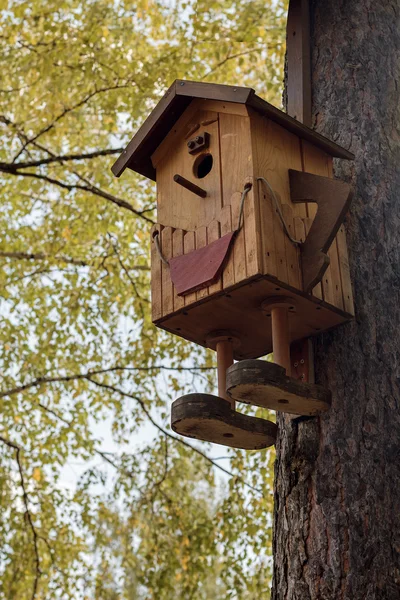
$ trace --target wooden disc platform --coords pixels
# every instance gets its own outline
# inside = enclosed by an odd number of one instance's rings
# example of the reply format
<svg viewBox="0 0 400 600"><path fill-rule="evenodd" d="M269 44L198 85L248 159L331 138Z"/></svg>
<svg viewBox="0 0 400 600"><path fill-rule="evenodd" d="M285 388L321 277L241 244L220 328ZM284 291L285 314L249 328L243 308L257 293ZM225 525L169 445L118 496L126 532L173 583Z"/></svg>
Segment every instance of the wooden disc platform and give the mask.
<svg viewBox="0 0 400 600"><path fill-rule="evenodd" d="M178 434L196 439L241 449L252 450L267 448L275 443L277 432L277 425L267 420L242 414L232 409L230 402L219 397L207 394L194 393L183 396L172 403L171 412L171 428Z"/></svg>
<svg viewBox="0 0 400 600"><path fill-rule="evenodd" d="M261 360L245 360L232 365L227 371L226 390L228 395L234 400L262 407L297 415L305 415L314 416L329 409L331 402L331 392L319 385L302 382L287 376L284 368L276 364Z"/></svg>

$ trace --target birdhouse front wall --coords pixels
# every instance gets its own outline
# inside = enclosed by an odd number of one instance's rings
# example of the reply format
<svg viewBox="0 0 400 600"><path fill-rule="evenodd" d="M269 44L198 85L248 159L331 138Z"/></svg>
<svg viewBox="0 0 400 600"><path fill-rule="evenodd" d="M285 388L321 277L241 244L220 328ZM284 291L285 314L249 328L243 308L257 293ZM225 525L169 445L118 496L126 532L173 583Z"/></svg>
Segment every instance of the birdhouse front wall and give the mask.
<svg viewBox="0 0 400 600"><path fill-rule="evenodd" d="M215 329L234 329L248 344L236 358L255 357L270 351L270 333L260 331L261 305L266 296L285 294L297 299L298 317L292 317L292 339L299 339L343 322L353 313L353 306L344 229L343 225L329 250L330 264L322 281L306 296L303 290L299 247L293 244L285 233L268 188L256 178L264 177L273 190L281 206L286 223L293 238L304 241L317 211L313 203L294 204L290 200L289 169L332 177L332 158L320 149L243 105L218 101L194 100L151 157L157 174L157 190L158 222L153 232L158 231L163 256L167 260L203 247L237 229L242 194L245 183L253 183L244 203L243 222L218 282L184 296L178 296L171 279L169 268L160 258L153 237L152 250L152 299L153 321L163 328L206 346L207 333ZM189 155L187 141L203 131L210 133L210 146L203 154L211 154L213 161L211 172L201 178L196 177L195 165L200 155ZM207 192L207 197L200 198L174 181L176 173L197 184Z"/></svg>

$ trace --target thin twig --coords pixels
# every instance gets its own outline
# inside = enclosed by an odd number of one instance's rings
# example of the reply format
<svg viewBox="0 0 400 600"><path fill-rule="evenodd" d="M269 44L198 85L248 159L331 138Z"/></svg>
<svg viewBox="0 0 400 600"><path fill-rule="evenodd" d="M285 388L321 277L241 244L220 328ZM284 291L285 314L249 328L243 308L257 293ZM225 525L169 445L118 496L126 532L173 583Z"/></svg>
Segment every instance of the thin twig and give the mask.
<svg viewBox="0 0 400 600"><path fill-rule="evenodd" d="M103 369L99 369L82 373L53 377L39 377L25 384L0 392L0 398L10 396L24 391L33 387L37 387L47 383L69 382L75 380L87 379L89 377L101 374L122 371L145 371L145 372L161 370L172 371L200 371L215 370L215 367L169 367L162 365L153 365L155 366L143 367L127 367L117 366Z"/></svg>
<svg viewBox="0 0 400 600"><path fill-rule="evenodd" d="M142 400L138 397L128 393L112 385L106 384L95 380L88 376L87 379L97 386L119 394L124 397L126 397L135 401L139 404L153 426L166 436L175 441L189 448L197 453L215 467L231 477L237 477L245 485L249 488L262 494L262 490L256 488L244 480L227 469L216 463L206 454L194 446L193 446L184 440L173 435L156 422L153 418Z"/></svg>
<svg viewBox="0 0 400 600"><path fill-rule="evenodd" d="M25 516L29 524L32 533L35 557L35 577L34 579L31 600L35 600L38 589L39 579L41 575L40 558L38 544L39 536L34 525L31 512L29 508L29 498L26 489L20 454L21 452L21 447L0 435L0 441L15 451L17 464L20 477L20 481L23 494L23 500L25 508Z"/></svg>

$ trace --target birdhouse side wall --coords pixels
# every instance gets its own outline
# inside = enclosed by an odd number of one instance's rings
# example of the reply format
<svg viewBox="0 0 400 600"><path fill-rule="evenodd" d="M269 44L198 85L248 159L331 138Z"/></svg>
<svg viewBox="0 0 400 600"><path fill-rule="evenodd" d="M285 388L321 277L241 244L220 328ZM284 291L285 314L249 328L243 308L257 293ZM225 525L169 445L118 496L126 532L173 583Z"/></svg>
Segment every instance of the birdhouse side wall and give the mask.
<svg viewBox="0 0 400 600"><path fill-rule="evenodd" d="M265 117L254 114L251 117L251 129L255 175L266 179L281 206L283 215L291 236L298 241L304 241L310 229L318 206L314 203L291 203L289 177L289 169L306 172L327 177L333 177L332 157L310 143L301 139ZM257 189L260 217L261 241L263 261L263 274L277 278L282 283L303 291L302 277L299 247L292 243L284 230L269 189L263 182L257 182ZM312 291L312 296L317 299L349 314L354 314L354 310L344 226L343 224L329 250L330 264L321 282Z"/></svg>

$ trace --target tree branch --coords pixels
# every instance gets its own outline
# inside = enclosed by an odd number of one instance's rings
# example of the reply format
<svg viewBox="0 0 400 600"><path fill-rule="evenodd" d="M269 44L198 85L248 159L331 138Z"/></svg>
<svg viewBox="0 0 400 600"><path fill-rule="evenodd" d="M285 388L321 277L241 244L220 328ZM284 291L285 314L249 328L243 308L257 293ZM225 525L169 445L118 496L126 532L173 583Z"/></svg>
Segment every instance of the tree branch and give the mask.
<svg viewBox="0 0 400 600"><path fill-rule="evenodd" d="M35 577L34 579L31 600L35 600L38 589L39 579L41 575L40 558L38 544L39 536L36 530L29 507L29 498L26 489L21 459L20 457L21 447L0 435L0 441L15 451L16 459L20 478L20 482L23 494L23 501L25 509L25 516L29 524L32 533L35 558Z"/></svg>
<svg viewBox="0 0 400 600"><path fill-rule="evenodd" d="M153 220L145 216L145 212L150 212L154 209L146 209L142 211L136 210L131 204L126 201L100 189L91 184L81 185L83 184L69 184L45 175L34 173L15 171L17 172L11 174L18 176L35 178L41 180L42 180L67 190L72 191L80 189L101 197L117 205L118 206L126 209L150 223L154 224ZM0 171L8 173L10 172L2 170L0 165Z"/></svg>
<svg viewBox="0 0 400 600"><path fill-rule="evenodd" d="M58 122L69 113L79 108L85 104L90 100L96 95L102 93L118 89L123 89L129 87L128 83L122 84L124 85L117 84L113 86L109 86L97 89L87 95L79 101L71 106L66 108L54 118L52 122L47 125L43 128L36 134L30 138L27 135L25 142L22 147L14 158L13 160L14 164L16 161L23 152L28 145L36 141L40 137L54 128L57 123Z"/></svg>
<svg viewBox="0 0 400 600"><path fill-rule="evenodd" d="M83 260L71 258L65 255L53 255L46 253L41 252L37 253L13 252L0 251L0 258L7 258L19 260L40 260L53 259L70 264L78 266L86 267L90 267L94 266L93 263L87 262ZM143 265L135 265L129 268L132 270L145 271L149 271L150 267Z"/></svg>
<svg viewBox="0 0 400 600"><path fill-rule="evenodd" d="M97 386L119 394L124 397L126 397L135 401L139 404L153 426L166 436L192 450L201 456L212 465L231 477L237 477L246 486L256 492L262 493L262 490L256 488L241 478L222 466L215 462L206 454L194 446L184 440L173 435L156 422L151 415L142 400L138 397L124 391L114 386L96 381L90 377L86 377L88 381L90 381Z"/></svg>
<svg viewBox="0 0 400 600"><path fill-rule="evenodd" d="M38 387L44 384L48 383L69 382L75 380L86 379L96 375L122 371L143 371L145 372L161 370L172 371L202 371L215 370L215 367L169 367L162 365L156 365L148 367L127 367L117 366L104 369L100 369L71 375L54 377L39 377L25 384L0 392L0 398L17 394L34 387Z"/></svg>
<svg viewBox="0 0 400 600"><path fill-rule="evenodd" d="M54 163L62 163L70 161L77 161L95 158L101 156L113 155L122 152L124 148L119 148L99 150L86 153L81 153L65 155L53 156L48 158L44 158L36 160L21 162L14 162L10 163L4 162L0 162L0 170L15 174L17 170L21 169L37 167Z"/></svg>

